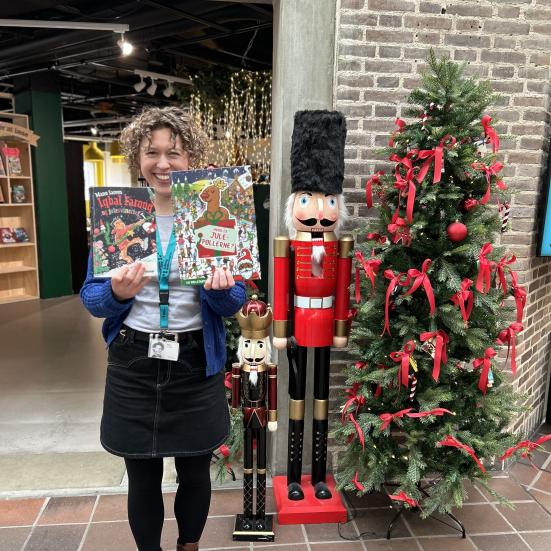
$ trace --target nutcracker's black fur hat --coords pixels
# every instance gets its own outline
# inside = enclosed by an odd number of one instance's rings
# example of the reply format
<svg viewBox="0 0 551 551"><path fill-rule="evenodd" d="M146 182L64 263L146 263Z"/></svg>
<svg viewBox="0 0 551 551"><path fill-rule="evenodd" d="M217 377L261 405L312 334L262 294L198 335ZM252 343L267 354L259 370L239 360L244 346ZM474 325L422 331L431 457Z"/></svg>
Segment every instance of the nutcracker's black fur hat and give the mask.
<svg viewBox="0 0 551 551"><path fill-rule="evenodd" d="M291 178L292 192L303 191L318 191L328 194L341 194L344 175L344 149L346 134L346 120L342 113L336 111L316 110L295 112L291 154Z"/></svg>

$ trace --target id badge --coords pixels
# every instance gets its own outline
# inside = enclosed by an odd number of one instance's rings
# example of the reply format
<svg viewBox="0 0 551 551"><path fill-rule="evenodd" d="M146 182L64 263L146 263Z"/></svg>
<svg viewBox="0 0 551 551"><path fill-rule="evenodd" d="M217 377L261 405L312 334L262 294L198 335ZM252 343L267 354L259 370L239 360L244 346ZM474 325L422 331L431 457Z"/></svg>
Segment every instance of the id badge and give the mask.
<svg viewBox="0 0 551 551"><path fill-rule="evenodd" d="M177 361L179 353L179 343L162 338L160 335L155 334L151 334L149 340L148 357L162 359L164 360Z"/></svg>

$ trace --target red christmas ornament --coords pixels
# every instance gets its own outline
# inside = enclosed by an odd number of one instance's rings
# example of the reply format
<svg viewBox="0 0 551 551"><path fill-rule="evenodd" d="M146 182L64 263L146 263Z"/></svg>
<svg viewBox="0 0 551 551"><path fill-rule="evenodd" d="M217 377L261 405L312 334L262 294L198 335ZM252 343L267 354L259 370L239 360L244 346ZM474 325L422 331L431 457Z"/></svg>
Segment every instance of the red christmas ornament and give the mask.
<svg viewBox="0 0 551 551"><path fill-rule="evenodd" d="M463 202L462 207L463 212L467 212L478 206L479 202L478 200L472 198L468 198Z"/></svg>
<svg viewBox="0 0 551 551"><path fill-rule="evenodd" d="M116 249L115 248L113 245L109 245L107 249L109 253L114 253Z"/></svg>
<svg viewBox="0 0 551 551"><path fill-rule="evenodd" d="M463 241L467 236L468 232L467 226L462 223L456 221L448 226L447 231L448 238L452 241L455 242Z"/></svg>

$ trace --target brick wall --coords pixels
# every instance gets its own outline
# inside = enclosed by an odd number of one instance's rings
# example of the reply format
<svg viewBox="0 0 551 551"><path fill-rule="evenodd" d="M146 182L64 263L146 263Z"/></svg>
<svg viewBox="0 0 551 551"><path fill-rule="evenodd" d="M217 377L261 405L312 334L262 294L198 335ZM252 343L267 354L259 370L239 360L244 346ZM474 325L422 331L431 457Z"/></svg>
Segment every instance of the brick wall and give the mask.
<svg viewBox="0 0 551 551"><path fill-rule="evenodd" d="M549 367L551 316L551 260L536 258L539 204L543 203L542 186L547 154L549 127L549 87L551 43L551 0L457 0L451 1L399 0L340 0L337 16L336 49L335 107L348 117L345 193L356 223L367 216L363 188L367 176L390 166L378 152L387 142L397 116L405 116L407 95L419 82L428 48L432 47L436 53L467 64L466 73L489 79L501 98L491 113L501 121L496 127L503 139L499 159L508 165L504 171L505 180L514 192L511 213L511 229L500 238L517 257L520 279L526 286L528 293L524 333L518 348L520 373L516 380L519 391L529 395L529 409L515 425L515 429L530 432L544 419ZM344 382L339 374L339 363L346 361L346 354L337 351L333 368L331 396L333 400L340 394Z"/></svg>

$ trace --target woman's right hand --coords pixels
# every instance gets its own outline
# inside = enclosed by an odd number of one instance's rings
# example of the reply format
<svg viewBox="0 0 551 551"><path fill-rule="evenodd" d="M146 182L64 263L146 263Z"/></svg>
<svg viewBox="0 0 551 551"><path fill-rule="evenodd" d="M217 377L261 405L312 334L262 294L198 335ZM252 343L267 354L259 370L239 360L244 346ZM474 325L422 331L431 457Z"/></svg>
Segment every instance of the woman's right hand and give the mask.
<svg viewBox="0 0 551 551"><path fill-rule="evenodd" d="M112 292L117 300L122 301L132 298L149 282L150 278L148 277L144 277L145 265L140 262L136 262L128 266L124 266L113 275L111 279Z"/></svg>

